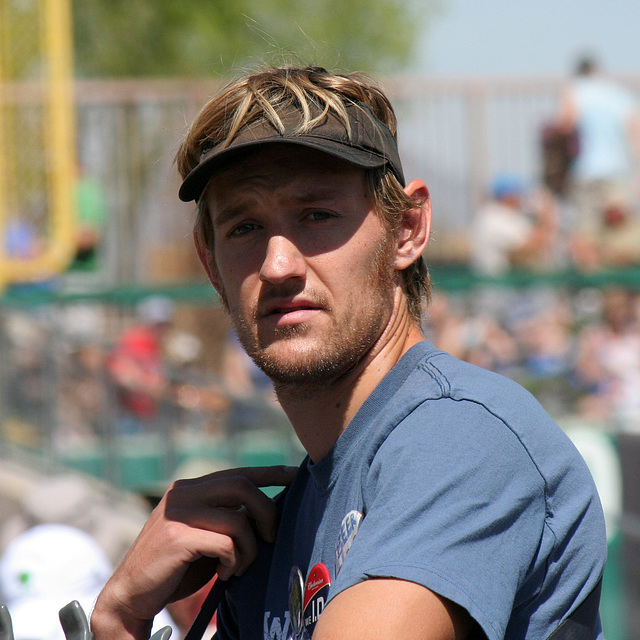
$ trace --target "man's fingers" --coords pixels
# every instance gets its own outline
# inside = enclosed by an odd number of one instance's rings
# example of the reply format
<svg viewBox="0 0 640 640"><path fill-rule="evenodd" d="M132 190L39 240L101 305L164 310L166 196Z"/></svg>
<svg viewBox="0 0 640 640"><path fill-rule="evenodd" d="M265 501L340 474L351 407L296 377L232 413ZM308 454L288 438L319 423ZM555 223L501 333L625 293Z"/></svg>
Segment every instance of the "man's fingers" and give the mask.
<svg viewBox="0 0 640 640"><path fill-rule="evenodd" d="M212 478L225 478L239 476L245 477L257 487L282 486L288 486L292 481L298 469L297 467L281 465L275 465L276 466L246 467L220 471L203 476L197 480L202 480Z"/></svg>
<svg viewBox="0 0 640 640"><path fill-rule="evenodd" d="M211 554L218 559L217 570L218 575L222 580L227 580L234 575L241 575L248 567L255 558L257 554L257 550L255 547L255 540L253 540L253 551L249 553L247 549L242 550L240 540L232 538L217 532L212 532L207 542L211 547ZM243 543L248 542L244 539ZM201 550L204 554L205 549Z"/></svg>
<svg viewBox="0 0 640 640"><path fill-rule="evenodd" d="M274 540L277 527L277 511L272 500L258 488L262 486L289 485L297 469L290 467L276 466L274 467L257 467L228 470L207 475L200 478L177 481L166 495L166 515L168 519L182 520L186 518L192 521L195 506L208 506L214 509L219 508L234 509L245 508L250 520L254 522L261 536L270 543ZM193 522L193 524L209 529L210 525L202 522ZM216 521L211 512L210 522Z"/></svg>
<svg viewBox="0 0 640 640"><path fill-rule="evenodd" d="M212 531L219 531L221 526L227 532L231 533L233 527L244 527L249 534L253 535L251 523L255 523L257 530L266 541L270 542L274 540L277 527L277 510L273 501L245 477L235 476L217 479L195 485L185 486L178 484L172 489L172 494L167 496L166 518L187 523L191 526ZM242 515L240 519L233 516Z"/></svg>
<svg viewBox="0 0 640 640"><path fill-rule="evenodd" d="M231 569L233 573L243 573L257 555L257 545L254 533L246 511L242 510L217 508L215 509L202 509L190 512L189 526L201 532L196 547L200 555L218 558L223 566Z"/></svg>

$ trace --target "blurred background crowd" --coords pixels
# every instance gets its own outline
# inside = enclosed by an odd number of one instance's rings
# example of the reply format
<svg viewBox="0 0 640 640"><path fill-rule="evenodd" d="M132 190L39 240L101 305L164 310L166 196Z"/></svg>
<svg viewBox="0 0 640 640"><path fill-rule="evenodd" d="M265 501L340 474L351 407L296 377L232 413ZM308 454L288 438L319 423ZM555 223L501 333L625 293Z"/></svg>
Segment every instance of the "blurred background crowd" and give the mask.
<svg viewBox="0 0 640 640"><path fill-rule="evenodd" d="M233 69L264 60L320 63L332 68L367 70L377 77L397 109L400 147L407 176L426 179L434 206L433 238L425 255L434 283L433 298L424 318L424 333L434 344L460 358L515 379L537 397L583 453L596 480L606 513L610 551L601 610L607 640L640 640L640 66L608 35L608 21L619 31L640 18L631 0L613 1L599 25L589 1L579 17L561 3L523 2L499 11L485 30L477 28L479 4L469 0L315 2L245 0L231 12L222 3L79 0L9 0L0 3L0 601L10 604L17 640L45 640L61 636L54 611L73 598L87 607L171 481L235 465L299 463L304 455L273 395L270 383L240 349L222 307L204 276L191 245L192 209L177 200L178 177L171 162L185 125ZM166 612L178 635L184 633L202 598L198 596Z"/></svg>

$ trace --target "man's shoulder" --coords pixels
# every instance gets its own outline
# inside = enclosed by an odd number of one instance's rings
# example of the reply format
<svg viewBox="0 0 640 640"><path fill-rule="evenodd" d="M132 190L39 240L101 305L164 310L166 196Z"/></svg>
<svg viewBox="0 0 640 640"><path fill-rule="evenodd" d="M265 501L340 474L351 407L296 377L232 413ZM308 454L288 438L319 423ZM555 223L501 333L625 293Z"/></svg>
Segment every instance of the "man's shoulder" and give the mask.
<svg viewBox="0 0 640 640"><path fill-rule="evenodd" d="M412 372L393 399L395 427L402 426L396 438L402 434L414 440L430 442L434 438L442 439L462 449L472 446L476 451L482 442L490 447L509 446L509 442L536 466L541 468L547 466L541 461L549 457L548 446L553 446L558 455L574 458L574 448L561 429L533 395L518 383L506 377L460 360L430 345L422 348L422 355Z"/></svg>
<svg viewBox="0 0 640 640"><path fill-rule="evenodd" d="M422 396L426 399L431 398L450 398L454 400L466 399L477 402L495 404L505 402L511 397L517 397L518 402L537 403L534 397L518 383L507 377L459 359L425 341L421 346L421 356L415 363L415 367L400 393Z"/></svg>

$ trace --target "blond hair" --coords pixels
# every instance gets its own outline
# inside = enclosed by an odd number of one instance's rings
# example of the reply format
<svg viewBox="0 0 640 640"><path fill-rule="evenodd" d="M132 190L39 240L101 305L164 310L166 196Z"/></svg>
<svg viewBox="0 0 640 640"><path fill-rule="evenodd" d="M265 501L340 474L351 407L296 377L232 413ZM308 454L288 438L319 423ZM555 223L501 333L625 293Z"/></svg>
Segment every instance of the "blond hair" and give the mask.
<svg viewBox="0 0 640 640"><path fill-rule="evenodd" d="M300 113L300 124L297 133L302 135L312 130L330 111L340 119L350 133L350 121L345 106L351 103L361 103L369 107L377 119L387 126L395 138L397 134L396 116L387 97L371 80L360 74L341 74L331 73L320 67L282 67L263 70L241 78L228 85L206 104L189 129L176 155L177 168L184 179L198 164L203 154L214 147L226 148L240 132L255 123L266 120L280 133L285 129L281 115L294 109ZM395 175L384 167L366 170L368 183L375 206L390 232L396 233L402 214L422 204L407 196ZM419 324L422 311L422 303L429 300L430 280L426 266L421 258L401 272L411 314ZM212 250L213 244L213 230L204 197L199 199L195 230L205 245Z"/></svg>

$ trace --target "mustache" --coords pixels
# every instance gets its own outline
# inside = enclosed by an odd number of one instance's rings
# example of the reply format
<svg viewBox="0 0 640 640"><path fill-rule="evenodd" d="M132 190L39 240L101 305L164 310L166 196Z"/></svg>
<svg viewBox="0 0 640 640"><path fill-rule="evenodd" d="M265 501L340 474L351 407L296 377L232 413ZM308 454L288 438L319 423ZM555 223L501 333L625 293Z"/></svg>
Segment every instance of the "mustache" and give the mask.
<svg viewBox="0 0 640 640"><path fill-rule="evenodd" d="M259 294L258 299L252 314L253 321L257 321L261 317L269 313L274 307L288 300L298 299L305 305L316 307L328 311L332 311L332 306L328 297L324 292L313 288L285 283L281 285L271 285L263 287Z"/></svg>

